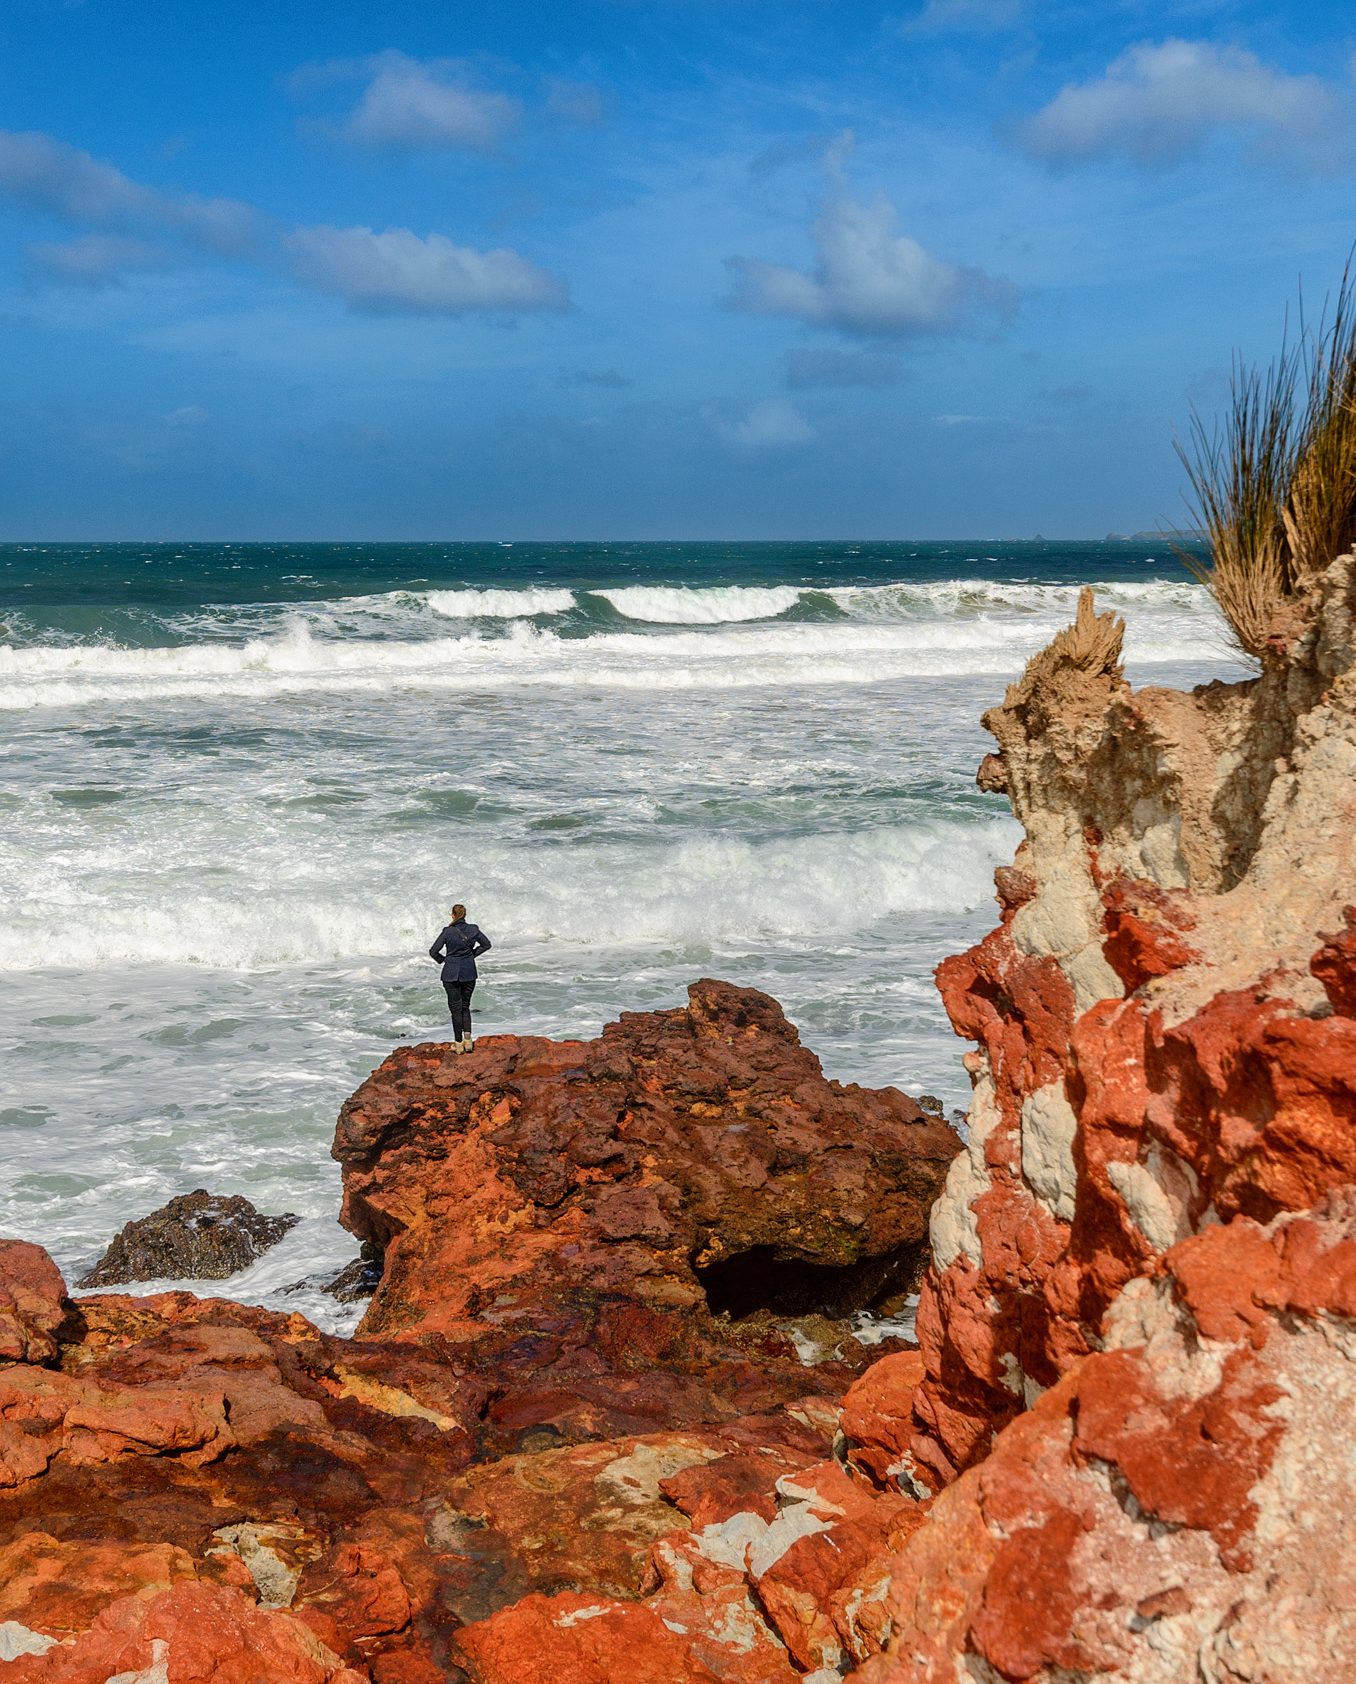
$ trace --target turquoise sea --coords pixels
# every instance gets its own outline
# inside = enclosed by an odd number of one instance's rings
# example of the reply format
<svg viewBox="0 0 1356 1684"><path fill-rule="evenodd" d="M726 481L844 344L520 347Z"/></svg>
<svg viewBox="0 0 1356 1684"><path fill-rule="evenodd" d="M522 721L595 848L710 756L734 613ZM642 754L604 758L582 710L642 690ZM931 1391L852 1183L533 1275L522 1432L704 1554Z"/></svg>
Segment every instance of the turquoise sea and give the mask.
<svg viewBox="0 0 1356 1684"><path fill-rule="evenodd" d="M1071 613L1083 582L1126 615L1132 678L1185 683L1236 673L1214 609L1162 540L1075 543L0 545L0 1232L41 1241L72 1274L89 1264L122 1222L198 1185L304 1216L281 1246L225 1289L248 1300L291 1305L340 1326L344 1316L309 1285L354 1252L335 1220L339 1177L327 1153L338 1103L395 1042L442 1035L446 1007L426 948L456 898L495 939L476 998L478 1033L591 1034L620 1010L679 1004L687 981L707 973L766 988L782 1001L832 1075L965 1101L966 1078L931 982L932 966L992 924L992 872L1017 841L1005 802L975 790L982 712Z"/></svg>

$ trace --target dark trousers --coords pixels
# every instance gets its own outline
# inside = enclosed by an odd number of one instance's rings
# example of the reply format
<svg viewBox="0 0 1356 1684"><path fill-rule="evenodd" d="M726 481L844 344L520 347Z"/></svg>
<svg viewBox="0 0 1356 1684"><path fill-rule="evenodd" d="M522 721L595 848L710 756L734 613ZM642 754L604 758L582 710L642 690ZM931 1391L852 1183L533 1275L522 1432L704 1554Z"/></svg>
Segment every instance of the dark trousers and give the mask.
<svg viewBox="0 0 1356 1684"><path fill-rule="evenodd" d="M444 981L452 1024L454 1040L470 1039L472 1035L471 1010L471 1000L476 984L475 980L465 981Z"/></svg>

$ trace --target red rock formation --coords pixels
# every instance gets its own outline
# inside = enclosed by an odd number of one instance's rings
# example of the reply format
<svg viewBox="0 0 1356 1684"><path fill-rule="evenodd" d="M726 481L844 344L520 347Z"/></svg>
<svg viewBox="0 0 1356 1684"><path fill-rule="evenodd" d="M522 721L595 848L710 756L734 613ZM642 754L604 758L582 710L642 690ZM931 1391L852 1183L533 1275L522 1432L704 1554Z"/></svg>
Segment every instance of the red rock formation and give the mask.
<svg viewBox="0 0 1356 1684"><path fill-rule="evenodd" d="M1085 1357L996 1439L990 1456L937 1498L927 1522L890 1563L888 1652L859 1670L863 1684L952 1684L959 1664L1004 1679L1126 1678L1170 1684L1187 1679L1319 1681L1351 1676L1356 1663L1356 1477L1347 1442L1356 1405L1356 1196L1348 1187L1308 1215L1278 1217L1264 1229L1243 1216L1183 1240L1121 1294L1104 1325L1104 1349Z"/></svg>
<svg viewBox="0 0 1356 1684"><path fill-rule="evenodd" d="M1356 1024L1348 1014L1355 943L1345 913L1356 879L1352 620L1356 597L1350 557L1325 576L1304 637L1257 681L1194 691L1130 690L1116 664L1088 669L1047 650L986 720L1002 746L998 772L1028 833L1018 855L1019 893L1002 881L1003 921L975 950L942 966L938 978L956 1030L975 1041L970 1143L932 1217L934 1268L917 1321L929 1373L916 1395L912 1475L933 1488L985 1454L996 1432L1100 1342L1102 1320L1120 1292L1178 1240L1211 1222L1310 1209L1329 1189L1356 1180Z"/></svg>
<svg viewBox="0 0 1356 1684"><path fill-rule="evenodd" d="M65 1315L65 1287L59 1271L40 1247L22 1241L0 1241L0 1361L45 1362L55 1355L58 1347L55 1335Z"/></svg>
<svg viewBox="0 0 1356 1684"><path fill-rule="evenodd" d="M340 1131L354 1225L385 1242L387 1280L357 1340L326 1338L304 1320L189 1295L67 1297L60 1276L36 1246L0 1245L0 1684L42 1684L130 1675L173 1683L428 1684L512 1661L540 1605L576 1667L612 1632L659 1668L675 1634L651 1608L659 1553L753 1505L764 1534L788 1531L761 1486L823 1467L833 1448L837 1395L869 1359L844 1322L825 1318L908 1284L955 1137L902 1096L830 1084L766 996L703 983L685 1011L629 1017L592 1044L491 1041L460 1061L427 1047L396 1054L346 1108ZM747 1683L795 1675L783 1639L755 1607L745 1565L729 1549L683 1590L689 1674ZM843 1564L805 1558L768 1597L800 1610ZM578 1609L620 1600L627 1611L593 1628ZM829 1348L807 1362L812 1333Z"/></svg>
<svg viewBox="0 0 1356 1684"><path fill-rule="evenodd" d="M135 1684L284 1684L365 1684L366 1675L345 1667L299 1621L287 1615L258 1608L238 1590L184 1583L148 1597L130 1596L109 1604L70 1646L28 1637L25 1648L4 1670L5 1684L110 1684L113 1677Z"/></svg>
<svg viewBox="0 0 1356 1684"><path fill-rule="evenodd" d="M433 1340L462 1370L485 1375L493 1391L484 1413L486 1434L507 1449L540 1430L561 1437L614 1435L767 1410L812 1389L840 1391L851 1373L827 1364L806 1372L779 1319L849 1312L910 1288L925 1261L926 1214L957 1147L953 1133L900 1092L829 1083L774 1001L759 992L702 981L680 1011L625 1015L591 1043L495 1036L458 1059L440 1044L397 1050L344 1105L334 1147L345 1173L345 1224L385 1252L384 1277L359 1331L365 1335Z"/></svg>

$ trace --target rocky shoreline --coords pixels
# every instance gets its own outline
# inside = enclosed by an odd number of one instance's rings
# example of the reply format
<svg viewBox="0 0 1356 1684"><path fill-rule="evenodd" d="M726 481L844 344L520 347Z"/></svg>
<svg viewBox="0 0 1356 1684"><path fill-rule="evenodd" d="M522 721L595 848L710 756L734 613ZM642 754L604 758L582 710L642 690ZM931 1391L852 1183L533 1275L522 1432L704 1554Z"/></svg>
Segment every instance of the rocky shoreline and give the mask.
<svg viewBox="0 0 1356 1684"><path fill-rule="evenodd" d="M1185 692L1130 689L1119 667L1120 624L1087 605L985 720L999 743L980 780L1008 794L1027 839L999 878L1000 926L938 976L975 1088L966 1144L902 1093L829 1083L770 998L705 980L678 1011L626 1014L591 1043L492 1037L463 1059L436 1045L399 1049L343 1107L336 1135L347 1225L381 1264L380 1284L353 1339L326 1336L302 1319L183 1294L73 1297L39 1247L0 1244L0 1684L433 1684L437 1681L701 1684L1130 1679L1153 1683L1329 1679L1356 1673L1356 1462L1356 578L1341 557L1254 681ZM858 1342L854 1315L893 1307L921 1281L917 1350Z"/></svg>

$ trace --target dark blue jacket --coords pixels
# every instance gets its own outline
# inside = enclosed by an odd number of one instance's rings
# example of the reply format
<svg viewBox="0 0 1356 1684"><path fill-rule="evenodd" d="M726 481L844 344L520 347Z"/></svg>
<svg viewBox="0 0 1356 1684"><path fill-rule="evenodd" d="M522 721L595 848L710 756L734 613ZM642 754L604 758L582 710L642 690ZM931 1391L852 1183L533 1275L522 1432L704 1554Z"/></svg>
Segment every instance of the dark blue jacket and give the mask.
<svg viewBox="0 0 1356 1684"><path fill-rule="evenodd" d="M476 956L490 950L492 945L488 937L475 925L462 920L443 928L429 951L429 957L442 964L441 976L444 982L473 982L477 978Z"/></svg>

